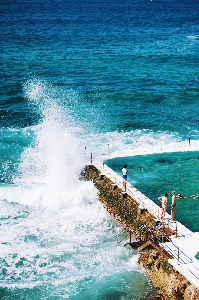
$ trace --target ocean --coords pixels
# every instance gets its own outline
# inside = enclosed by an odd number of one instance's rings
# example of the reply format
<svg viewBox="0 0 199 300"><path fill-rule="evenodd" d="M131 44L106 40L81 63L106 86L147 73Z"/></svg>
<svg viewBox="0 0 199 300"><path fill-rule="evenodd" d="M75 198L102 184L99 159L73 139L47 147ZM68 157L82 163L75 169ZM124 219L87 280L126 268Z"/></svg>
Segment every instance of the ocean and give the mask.
<svg viewBox="0 0 199 300"><path fill-rule="evenodd" d="M198 103L199 99L199 35L198 31L199 17L198 1L176 0L116 0L66 0L36 0L8 1L0 0L1 48L0 89L0 229L1 233L0 258L1 265L0 282L0 299L7 300L15 299L32 300L44 299L97 300L146 300L156 293L144 270L137 265L137 256L124 247L125 233L104 209L97 199L97 191L92 182L79 182L79 175L83 167L90 162L91 152L94 161L105 162L120 174L124 163L128 163L128 181L157 203L157 197L173 190L188 197L177 202L176 218L191 230L199 231L198 165L199 133Z"/></svg>

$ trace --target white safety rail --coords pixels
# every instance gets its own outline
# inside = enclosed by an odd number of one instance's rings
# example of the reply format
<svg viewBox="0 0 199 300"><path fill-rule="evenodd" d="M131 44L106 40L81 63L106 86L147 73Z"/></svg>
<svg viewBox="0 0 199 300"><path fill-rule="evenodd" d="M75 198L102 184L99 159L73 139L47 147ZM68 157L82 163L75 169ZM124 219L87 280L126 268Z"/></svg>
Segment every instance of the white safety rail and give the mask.
<svg viewBox="0 0 199 300"><path fill-rule="evenodd" d="M170 259L168 260L171 265L189 281L196 287L199 288L199 262L195 257L191 258L184 253L181 248L180 250L179 248L179 258L178 260L176 256L174 259ZM172 256L176 251L174 248L172 251ZM171 247L171 245L169 245L167 246ZM177 253L175 253L176 255L177 257Z"/></svg>
<svg viewBox="0 0 199 300"><path fill-rule="evenodd" d="M171 216L166 212L164 223L170 227L176 234L173 239L172 237L170 242L161 243L160 246L167 252L171 254L173 258L168 260L171 265L189 281L196 287L199 288L199 262L196 258L186 254L186 251L188 246L186 242L188 242L191 236L192 238L193 232L188 229L178 221L171 221ZM152 201L129 183L127 181L126 193L134 199L138 203L141 208L146 209L153 215L155 219L159 220L159 217L161 212L161 208ZM93 165L104 175L120 188L123 189L122 181L122 177L113 171L113 170L103 163L94 163ZM180 247L177 242L179 238L183 239L184 243L180 243Z"/></svg>
<svg viewBox="0 0 199 300"><path fill-rule="evenodd" d="M171 242L160 243L160 246L165 249L166 252L171 254L173 258L168 260L171 265L191 283L196 287L199 288L199 262L195 257L191 257L185 253L186 251L186 247L184 251L182 245L181 248L176 244L171 241ZM184 238L185 242L186 238Z"/></svg>

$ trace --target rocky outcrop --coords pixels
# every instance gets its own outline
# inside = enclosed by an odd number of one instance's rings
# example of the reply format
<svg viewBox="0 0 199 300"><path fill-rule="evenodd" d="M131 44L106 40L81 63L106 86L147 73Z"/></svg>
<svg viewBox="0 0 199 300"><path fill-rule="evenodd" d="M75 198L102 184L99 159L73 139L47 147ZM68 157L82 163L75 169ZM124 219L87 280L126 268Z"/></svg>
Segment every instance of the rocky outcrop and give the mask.
<svg viewBox="0 0 199 300"><path fill-rule="evenodd" d="M167 257L158 247L158 243L156 248L150 246L156 243L156 237L158 240L158 234L170 237L172 233L170 229L165 226L161 227L160 232L159 230L154 239L154 229L157 223L153 215L146 210L139 210L139 205L133 198L128 195L124 195L121 189L116 187L110 179L105 176L101 176L100 172L94 165L87 165L82 171L80 175L80 180L92 180L99 192L98 195L100 201L105 208L114 218L128 233L133 232L134 236L140 245L146 244L150 245L140 254L138 263L145 268L146 271L150 278L153 285L157 291L157 295L156 295L150 299L163 300L199 300L199 290L196 288L185 278L171 266L166 258ZM150 243L145 243L148 241L153 241Z"/></svg>
<svg viewBox="0 0 199 300"><path fill-rule="evenodd" d="M175 270L169 263L168 261L163 258L157 250L153 249L149 249L141 254L139 258L138 263L145 268L146 271L150 278L153 285L156 289L161 299L170 300L199 300L199 293L198 289L188 282L186 278Z"/></svg>

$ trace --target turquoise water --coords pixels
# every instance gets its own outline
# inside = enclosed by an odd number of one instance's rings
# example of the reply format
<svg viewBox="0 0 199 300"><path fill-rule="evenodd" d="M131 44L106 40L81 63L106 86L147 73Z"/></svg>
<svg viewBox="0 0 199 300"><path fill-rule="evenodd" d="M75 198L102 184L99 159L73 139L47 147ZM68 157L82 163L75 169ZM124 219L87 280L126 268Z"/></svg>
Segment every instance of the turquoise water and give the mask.
<svg viewBox="0 0 199 300"><path fill-rule="evenodd" d="M0 299L99 299L144 299L153 294L154 290L144 271L137 266L137 257L117 243L117 237L124 233L103 209L97 199L97 192L92 183L79 182L79 172L90 160L91 152L95 161L102 161L108 158L129 159L129 180L155 201L159 195L172 189L188 195L198 194L197 179L197 152L199 148L198 80L199 76L198 1L141 1L83 0L11 1L0 1L1 38L0 43L1 54L0 99L0 225L1 237L0 258L1 262ZM194 230L198 230L197 204L196 200L178 202L176 216ZM182 177L189 179L190 190L181 181ZM154 155L161 149L175 154ZM191 153L177 153L191 150L196 160L191 161ZM185 173L189 167L179 168L186 163L190 163L189 174ZM148 172L141 170L148 164ZM194 211L187 208L194 205ZM144 154L140 158L134 154ZM117 166L120 173L120 160ZM135 166L137 174L137 179L134 173ZM148 177L147 183L143 173ZM189 146L188 137L192 140Z"/></svg>
<svg viewBox="0 0 199 300"><path fill-rule="evenodd" d="M168 201L168 212L170 215L171 197L171 191L175 190L176 195L181 194L185 197L177 200L176 213L176 219L179 221L192 231L199 231L199 194L198 175L199 153L190 151L192 152L182 152L163 153L153 154L111 159L104 162L117 173L121 175L121 168L124 164L128 164L128 182L138 189L157 204L161 207L161 203L156 199L160 196L163 195L167 192L169 194Z"/></svg>

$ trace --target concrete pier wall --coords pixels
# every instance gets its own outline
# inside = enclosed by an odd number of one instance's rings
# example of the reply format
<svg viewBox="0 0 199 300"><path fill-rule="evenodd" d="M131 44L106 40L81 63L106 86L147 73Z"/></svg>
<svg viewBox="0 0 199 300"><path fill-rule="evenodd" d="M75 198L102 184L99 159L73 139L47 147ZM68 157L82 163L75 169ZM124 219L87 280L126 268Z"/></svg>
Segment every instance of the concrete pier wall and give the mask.
<svg viewBox="0 0 199 300"><path fill-rule="evenodd" d="M122 178L120 178L109 170L109 176L104 171L105 166L100 167L92 164L85 166L80 175L80 180L92 180L99 192L98 197L100 201L105 208L114 218L126 232L129 236L129 242L126 246L134 251L138 251L142 250L139 257L138 263L144 267L150 278L152 283L156 289L159 299L180 300L199 300L199 290L197 284L197 274L192 277L188 276L179 271L177 266L180 266L185 259L177 247L174 252L171 248L175 246L169 238L178 234L179 228L177 231L175 225L168 224L164 222L160 223L158 216L158 207L144 201L143 195L138 191L133 198L132 193L123 191L121 186ZM181 226L184 231L187 236L191 234L189 230ZM148 210L147 205L151 207Z"/></svg>

